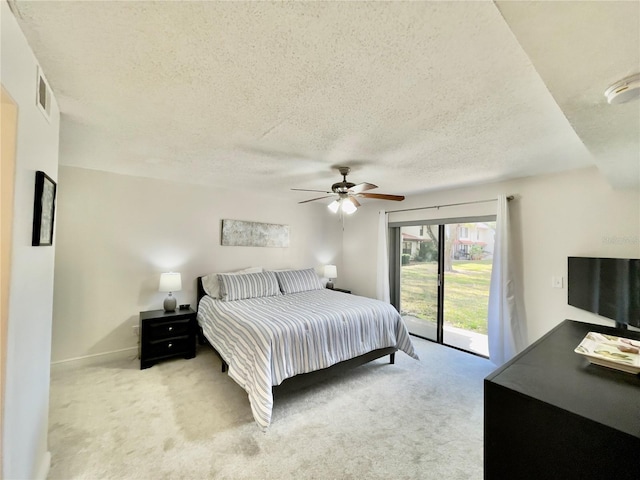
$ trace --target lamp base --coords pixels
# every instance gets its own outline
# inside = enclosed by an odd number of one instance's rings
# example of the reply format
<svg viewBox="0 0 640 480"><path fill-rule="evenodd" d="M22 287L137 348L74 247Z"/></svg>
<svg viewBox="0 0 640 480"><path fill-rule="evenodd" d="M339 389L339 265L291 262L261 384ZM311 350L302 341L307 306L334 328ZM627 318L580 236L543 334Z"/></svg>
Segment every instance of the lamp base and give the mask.
<svg viewBox="0 0 640 480"><path fill-rule="evenodd" d="M166 312L174 312L176 309L177 302L175 297L173 297L170 293L167 298L165 298L163 305L165 313Z"/></svg>
<svg viewBox="0 0 640 480"><path fill-rule="evenodd" d="M328 281L326 284L326 288L330 289L334 289L334 283L332 281Z"/></svg>

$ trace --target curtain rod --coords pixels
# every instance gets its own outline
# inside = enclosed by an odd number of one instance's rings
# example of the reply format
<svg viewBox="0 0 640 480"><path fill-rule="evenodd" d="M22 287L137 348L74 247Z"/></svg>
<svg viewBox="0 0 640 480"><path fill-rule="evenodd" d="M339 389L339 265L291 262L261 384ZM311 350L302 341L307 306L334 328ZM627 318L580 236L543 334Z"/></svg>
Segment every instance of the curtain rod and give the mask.
<svg viewBox="0 0 640 480"><path fill-rule="evenodd" d="M484 203L495 201L497 201L497 197L493 199L488 199L469 202L454 203L452 204L439 205L424 207L420 207L404 209L386 211L386 213L392 213L410 211L428 209L438 209L443 207L447 207L465 205L473 204ZM505 198L509 201L514 200L514 195L510 195Z"/></svg>

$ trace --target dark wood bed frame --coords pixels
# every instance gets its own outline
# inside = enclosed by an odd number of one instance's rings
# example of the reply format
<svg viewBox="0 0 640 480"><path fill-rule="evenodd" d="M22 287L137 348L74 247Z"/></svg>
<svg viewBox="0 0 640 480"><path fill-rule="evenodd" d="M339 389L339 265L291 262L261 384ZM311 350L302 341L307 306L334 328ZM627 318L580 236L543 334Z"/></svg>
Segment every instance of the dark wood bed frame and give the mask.
<svg viewBox="0 0 640 480"><path fill-rule="evenodd" d="M333 374L343 370L354 368L382 357L388 355L390 356L390 364L395 364L395 354L398 348L392 347L377 349L354 358L340 362L330 367L317 371L294 376L299 377L304 376L310 379L319 375L319 373L325 370L332 370ZM217 350L209 343L203 333L202 327L198 323L198 328L197 335L199 345L210 345L216 355L220 358L222 365L221 371L224 373L228 370L228 365ZM202 283L202 277L197 277L197 309L199 309L199 304L202 297L206 295Z"/></svg>

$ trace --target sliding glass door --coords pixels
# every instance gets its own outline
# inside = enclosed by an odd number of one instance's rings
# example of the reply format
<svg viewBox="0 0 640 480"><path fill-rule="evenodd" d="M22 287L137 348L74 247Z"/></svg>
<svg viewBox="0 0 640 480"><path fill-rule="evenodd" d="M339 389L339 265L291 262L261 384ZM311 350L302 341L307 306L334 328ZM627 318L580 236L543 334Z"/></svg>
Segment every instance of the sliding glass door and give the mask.
<svg viewBox="0 0 640 480"><path fill-rule="evenodd" d="M483 356L488 356L487 325L487 315L495 226L495 217L484 217L437 224L415 223L392 227L392 235L397 240L391 243L399 260L392 263L392 302L401 313L410 333L431 340Z"/></svg>
<svg viewBox="0 0 640 480"><path fill-rule="evenodd" d="M445 290L443 308L443 343L452 346L484 356L488 356L487 317L495 228L495 220L485 222L470 222L445 225L450 251L448 255L449 263L445 262L444 279Z"/></svg>
<svg viewBox="0 0 640 480"><path fill-rule="evenodd" d="M400 275L400 311L410 332L421 337L439 342L438 309L439 283L439 248L438 225L401 226L400 235L402 245Z"/></svg>

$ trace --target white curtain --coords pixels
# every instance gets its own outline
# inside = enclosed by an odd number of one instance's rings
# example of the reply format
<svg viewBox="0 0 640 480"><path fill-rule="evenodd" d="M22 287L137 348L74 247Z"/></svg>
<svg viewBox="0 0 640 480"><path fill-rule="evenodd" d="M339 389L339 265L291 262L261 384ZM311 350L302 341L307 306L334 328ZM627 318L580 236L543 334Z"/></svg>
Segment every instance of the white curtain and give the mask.
<svg viewBox="0 0 640 480"><path fill-rule="evenodd" d="M525 348L527 342L526 319L524 315L521 300L517 294L516 285L516 279L514 275L515 265L513 261L513 245L510 238L509 208L506 195L499 195L498 200L493 260L490 289L488 313L488 331L489 353L491 361L497 365L501 365Z"/></svg>
<svg viewBox="0 0 640 480"><path fill-rule="evenodd" d="M390 303L389 277L388 234L388 214L384 211L379 211L378 234L377 265L377 271L376 294L377 299Z"/></svg>

